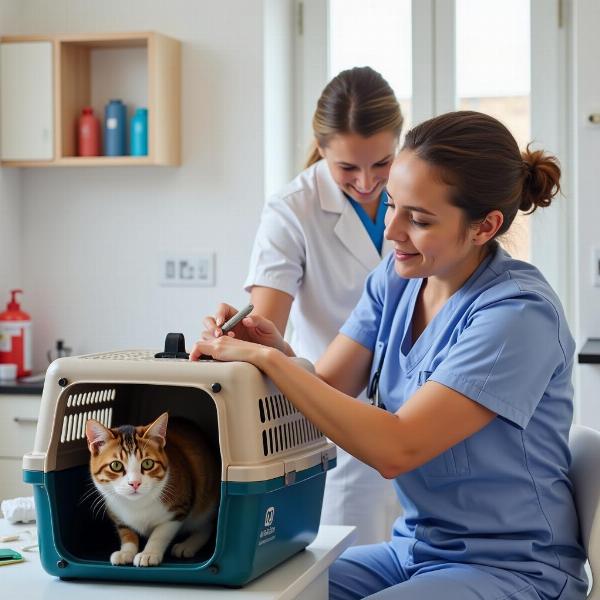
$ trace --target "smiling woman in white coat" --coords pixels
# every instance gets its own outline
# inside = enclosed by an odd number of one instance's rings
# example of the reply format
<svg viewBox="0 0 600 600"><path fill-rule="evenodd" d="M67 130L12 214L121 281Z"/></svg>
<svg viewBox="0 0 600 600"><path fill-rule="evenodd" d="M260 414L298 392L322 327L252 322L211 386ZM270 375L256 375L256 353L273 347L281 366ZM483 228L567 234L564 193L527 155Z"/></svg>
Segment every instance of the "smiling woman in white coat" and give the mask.
<svg viewBox="0 0 600 600"><path fill-rule="evenodd" d="M249 272L245 285L257 313L273 321L282 334L289 323L290 342L297 354L314 362L322 355L360 298L366 277L391 249L383 237L386 196L384 190L392 161L396 154L402 123L400 107L389 84L373 68L361 67L341 72L323 89L313 120L315 146L306 168L279 193L268 199L264 207L251 258ZM372 543L388 538L394 520L401 510L391 484L370 467L338 448L338 467L328 473L321 523L352 525L358 528L356 544ZM213 317L206 317L205 324L210 334L229 317L227 305L221 305ZM360 398L367 401L364 391Z"/></svg>

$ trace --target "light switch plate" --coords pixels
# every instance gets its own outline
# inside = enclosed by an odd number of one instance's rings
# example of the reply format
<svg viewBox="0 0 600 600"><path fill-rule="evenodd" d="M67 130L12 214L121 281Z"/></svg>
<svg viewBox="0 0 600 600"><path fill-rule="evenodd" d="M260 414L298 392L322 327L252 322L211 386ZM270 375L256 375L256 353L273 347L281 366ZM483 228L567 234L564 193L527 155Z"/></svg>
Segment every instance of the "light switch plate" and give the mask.
<svg viewBox="0 0 600 600"><path fill-rule="evenodd" d="M160 284L163 286L184 287L211 287L215 286L215 252L198 252L198 253L162 255L160 262Z"/></svg>

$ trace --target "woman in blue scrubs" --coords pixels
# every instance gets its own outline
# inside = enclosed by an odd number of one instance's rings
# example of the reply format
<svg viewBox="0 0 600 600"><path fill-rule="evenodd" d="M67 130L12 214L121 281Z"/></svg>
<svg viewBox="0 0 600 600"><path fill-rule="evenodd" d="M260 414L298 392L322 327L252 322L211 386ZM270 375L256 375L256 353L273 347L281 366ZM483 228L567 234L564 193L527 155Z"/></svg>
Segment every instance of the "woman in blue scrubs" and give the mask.
<svg viewBox="0 0 600 600"><path fill-rule="evenodd" d="M196 343L190 359L206 353L220 360L246 360L264 371L295 406L332 440L394 482L404 510L389 542L351 548L330 569L330 598L484 600L577 600L585 598L584 552L580 542L569 470L568 434L572 418L572 375L574 344L559 299L539 271L530 264L512 259L496 242L508 229L519 209L528 213L548 205L560 190L558 161L540 151L520 152L512 135L498 120L477 112L454 112L426 121L410 131L389 175L386 238L393 242L395 252L369 275L360 302L316 366L316 378L288 359L293 353L270 322L258 316L247 317L231 336ZM375 405L364 405L353 398L367 385Z"/></svg>

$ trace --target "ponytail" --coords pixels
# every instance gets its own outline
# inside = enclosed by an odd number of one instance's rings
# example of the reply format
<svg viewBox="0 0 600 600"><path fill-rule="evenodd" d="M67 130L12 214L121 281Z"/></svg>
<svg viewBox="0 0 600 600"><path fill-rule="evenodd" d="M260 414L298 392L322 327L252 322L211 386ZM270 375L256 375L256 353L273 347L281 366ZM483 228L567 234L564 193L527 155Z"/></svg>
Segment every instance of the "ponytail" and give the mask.
<svg viewBox="0 0 600 600"><path fill-rule="evenodd" d="M561 170L557 159L539 150L532 151L529 144L522 154L523 166L525 173L523 188L519 209L528 214L533 213L538 207L543 208L548 207L553 199L560 191L560 181Z"/></svg>

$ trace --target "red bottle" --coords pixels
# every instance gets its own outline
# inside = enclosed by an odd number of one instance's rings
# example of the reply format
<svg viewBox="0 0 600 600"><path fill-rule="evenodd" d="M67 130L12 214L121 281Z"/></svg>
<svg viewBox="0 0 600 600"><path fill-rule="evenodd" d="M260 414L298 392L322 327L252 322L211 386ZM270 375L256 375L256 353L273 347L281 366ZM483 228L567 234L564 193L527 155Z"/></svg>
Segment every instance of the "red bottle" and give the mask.
<svg viewBox="0 0 600 600"><path fill-rule="evenodd" d="M92 107L86 107L82 109L82 113L78 120L77 132L78 144L78 156L99 156L101 147L100 132L100 120L94 115Z"/></svg>
<svg viewBox="0 0 600 600"><path fill-rule="evenodd" d="M17 377L23 377L31 374L32 363L31 340L31 320L29 315L20 309L20 305L16 300L16 294L23 291L16 289L11 291L11 300L8 304L5 312L0 313L0 363L13 363L17 365Z"/></svg>

